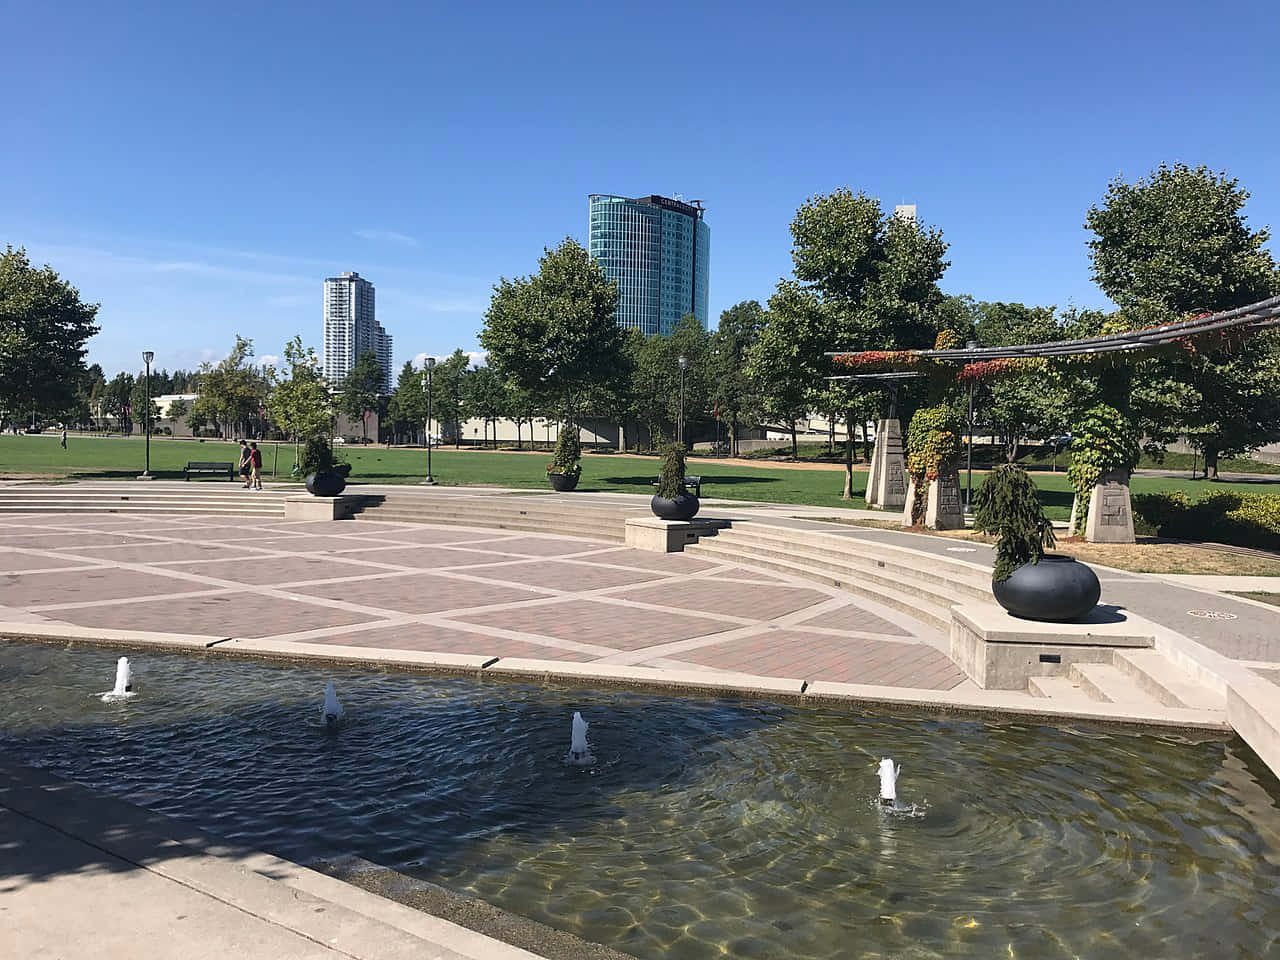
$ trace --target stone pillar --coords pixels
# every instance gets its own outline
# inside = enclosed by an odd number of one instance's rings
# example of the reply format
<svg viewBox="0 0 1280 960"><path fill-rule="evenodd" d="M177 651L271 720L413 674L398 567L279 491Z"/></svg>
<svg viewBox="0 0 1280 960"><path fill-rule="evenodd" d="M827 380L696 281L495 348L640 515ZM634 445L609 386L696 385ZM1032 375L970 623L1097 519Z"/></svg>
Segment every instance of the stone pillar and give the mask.
<svg viewBox="0 0 1280 960"><path fill-rule="evenodd" d="M872 455L867 480L865 499L868 507L875 508L879 506L876 489L877 485L877 478L881 459L880 452L882 448L882 430L883 420L878 420L873 442Z"/></svg>
<svg viewBox="0 0 1280 960"><path fill-rule="evenodd" d="M902 508L907 502L907 479L900 423L898 419L885 419L878 424L876 442L871 470L868 481L868 504L878 509L892 510Z"/></svg>
<svg viewBox="0 0 1280 960"><path fill-rule="evenodd" d="M1129 484L1129 473L1125 470L1115 470L1104 473L1095 487L1090 498L1085 528L1085 538L1088 542L1105 543L1135 543L1135 538Z"/></svg>
<svg viewBox="0 0 1280 960"><path fill-rule="evenodd" d="M953 470L940 475L938 479L930 482L927 492L924 525L936 530L963 529L965 525L958 473Z"/></svg>

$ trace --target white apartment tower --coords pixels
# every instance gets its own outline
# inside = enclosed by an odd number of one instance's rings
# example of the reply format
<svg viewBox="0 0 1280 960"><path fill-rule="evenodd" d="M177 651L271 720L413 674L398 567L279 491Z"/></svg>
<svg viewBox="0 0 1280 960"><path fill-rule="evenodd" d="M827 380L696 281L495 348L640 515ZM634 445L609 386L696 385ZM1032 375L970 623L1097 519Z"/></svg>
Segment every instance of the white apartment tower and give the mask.
<svg viewBox="0 0 1280 960"><path fill-rule="evenodd" d="M339 387L360 356L368 352L374 353L381 368L383 394L391 393L392 351L392 338L375 319L375 292L373 284L355 272L344 272L340 276L324 279L324 375L333 389Z"/></svg>

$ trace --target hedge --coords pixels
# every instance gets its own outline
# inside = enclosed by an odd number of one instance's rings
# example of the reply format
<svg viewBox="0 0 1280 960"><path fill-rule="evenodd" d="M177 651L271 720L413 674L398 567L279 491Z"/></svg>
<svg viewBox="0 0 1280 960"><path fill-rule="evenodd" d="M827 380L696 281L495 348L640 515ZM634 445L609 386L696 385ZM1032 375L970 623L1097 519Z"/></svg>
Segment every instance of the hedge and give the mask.
<svg viewBox="0 0 1280 960"><path fill-rule="evenodd" d="M1135 520L1163 537L1226 544L1280 551L1280 496L1226 492L1209 493L1194 501L1180 491L1163 493L1136 494L1131 497Z"/></svg>

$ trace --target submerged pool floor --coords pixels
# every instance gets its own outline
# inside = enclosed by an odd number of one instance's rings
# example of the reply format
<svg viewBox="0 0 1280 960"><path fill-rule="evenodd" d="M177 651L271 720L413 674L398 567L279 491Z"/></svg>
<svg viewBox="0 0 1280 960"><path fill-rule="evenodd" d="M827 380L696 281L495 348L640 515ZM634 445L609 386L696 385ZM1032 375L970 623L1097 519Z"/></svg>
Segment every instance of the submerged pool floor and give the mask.
<svg viewBox="0 0 1280 960"><path fill-rule="evenodd" d="M500 907L643 958L780 957L1263 957L1280 948L1280 786L1241 742L1036 724L880 715L746 701L695 699L148 653L131 654L136 697L106 704L96 696L113 685L116 651L0 641L0 748L7 758L39 767L303 864L354 855L483 899ZM885 811L877 800L877 765L886 756L903 765L898 790L904 811ZM566 764L573 710L590 720L591 767ZM321 692L332 678L347 714L334 730L320 723Z"/></svg>

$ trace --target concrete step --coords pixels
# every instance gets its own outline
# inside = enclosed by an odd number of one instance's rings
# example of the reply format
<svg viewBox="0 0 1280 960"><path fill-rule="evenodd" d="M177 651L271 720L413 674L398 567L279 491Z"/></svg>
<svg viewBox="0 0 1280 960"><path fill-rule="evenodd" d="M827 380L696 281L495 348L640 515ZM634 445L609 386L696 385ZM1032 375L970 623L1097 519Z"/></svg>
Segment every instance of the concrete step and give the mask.
<svg viewBox="0 0 1280 960"><path fill-rule="evenodd" d="M1092 695L1077 682L1068 677L1061 676L1031 677L1028 682L1028 691L1032 696L1066 702L1100 702L1100 698Z"/></svg>
<svg viewBox="0 0 1280 960"><path fill-rule="evenodd" d="M738 524L721 535L725 540L791 552L801 551L813 557L846 562L858 568L891 573L927 583L940 584L969 595L973 599L990 600L990 576L984 570L945 558L921 554L892 545L861 539L855 539L809 531L747 522Z"/></svg>
<svg viewBox="0 0 1280 960"><path fill-rule="evenodd" d="M1147 708L1160 705L1160 701L1143 691L1132 676L1123 672L1113 665L1101 663L1077 663L1071 665L1068 676L1095 700Z"/></svg>
<svg viewBox="0 0 1280 960"><path fill-rule="evenodd" d="M896 588L909 585L923 596L939 604L947 605L976 599L986 601L992 597L989 582L953 581L942 575L931 574L918 568L905 567L895 560L880 560L873 555L860 556L834 551L814 552L802 544L790 546L776 540L745 537L731 530L716 535L717 542L749 551L754 555L792 561L845 576L854 576L870 582Z"/></svg>
<svg viewBox="0 0 1280 960"><path fill-rule="evenodd" d="M117 513L214 516L220 515L235 516L258 516L276 518L284 518L284 505L276 507L269 506L251 507L188 505L156 505L121 503L120 504L84 505L62 504L41 506L0 504L0 514L76 514Z"/></svg>
<svg viewBox="0 0 1280 960"><path fill-rule="evenodd" d="M1197 681L1155 649L1116 651L1114 663L1117 669L1131 678L1141 690L1161 703L1170 706L1220 711L1225 710L1225 698Z"/></svg>
<svg viewBox="0 0 1280 960"><path fill-rule="evenodd" d="M414 513L380 512L357 514L354 519L391 522L449 525L573 536L620 543L625 539L621 527L615 531L612 526L584 523L580 517L576 523L559 525L536 519L510 518L493 516L483 517L436 515L423 515Z"/></svg>
<svg viewBox="0 0 1280 960"><path fill-rule="evenodd" d="M840 573L813 567L798 561L756 554L741 547L717 543L718 538L710 538L686 547L684 551L688 555L732 563L748 567L784 573L838 588L884 605L916 619L927 627L945 635L949 633L951 620L950 607L922 597L918 592L867 582L859 573Z"/></svg>

